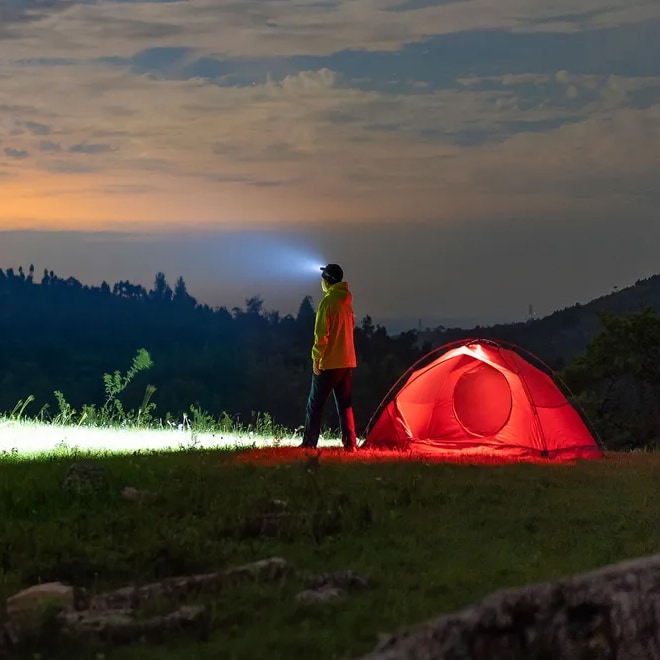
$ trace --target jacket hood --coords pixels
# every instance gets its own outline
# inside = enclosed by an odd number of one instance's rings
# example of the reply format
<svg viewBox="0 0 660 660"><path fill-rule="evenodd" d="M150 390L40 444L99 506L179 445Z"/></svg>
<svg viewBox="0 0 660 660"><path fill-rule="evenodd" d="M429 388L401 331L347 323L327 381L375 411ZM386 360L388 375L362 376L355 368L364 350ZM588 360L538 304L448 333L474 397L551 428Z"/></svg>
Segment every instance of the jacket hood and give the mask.
<svg viewBox="0 0 660 660"><path fill-rule="evenodd" d="M338 283L331 285L328 289L325 295L333 298L333 299L343 303L351 304L353 296L349 289L347 282L343 281Z"/></svg>

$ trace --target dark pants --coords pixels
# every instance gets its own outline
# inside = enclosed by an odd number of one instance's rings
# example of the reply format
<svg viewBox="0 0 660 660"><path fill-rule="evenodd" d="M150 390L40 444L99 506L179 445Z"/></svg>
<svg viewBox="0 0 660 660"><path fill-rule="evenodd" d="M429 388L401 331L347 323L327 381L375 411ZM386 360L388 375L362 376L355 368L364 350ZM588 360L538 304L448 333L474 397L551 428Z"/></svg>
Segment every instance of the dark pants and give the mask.
<svg viewBox="0 0 660 660"><path fill-rule="evenodd" d="M356 448L356 435L354 418L352 406L352 368L347 368L322 370L319 375L313 374L306 410L306 417L302 445L306 447L316 447L319 439L324 405L330 394L333 394L339 419L342 441L345 448L351 450Z"/></svg>

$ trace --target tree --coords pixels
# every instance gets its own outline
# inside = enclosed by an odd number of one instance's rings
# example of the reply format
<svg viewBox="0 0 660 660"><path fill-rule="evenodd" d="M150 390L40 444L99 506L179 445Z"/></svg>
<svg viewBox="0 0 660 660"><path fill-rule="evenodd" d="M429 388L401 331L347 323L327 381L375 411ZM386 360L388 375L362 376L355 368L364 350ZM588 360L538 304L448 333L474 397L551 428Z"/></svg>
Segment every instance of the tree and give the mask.
<svg viewBox="0 0 660 660"><path fill-rule="evenodd" d="M606 313L600 314L603 331L590 342L584 354L571 361L562 372L562 377L584 406L589 417L599 429L606 444L612 448L644 446L659 440L660 432L660 318L652 308L648 307L641 311L621 316Z"/></svg>
<svg viewBox="0 0 660 660"><path fill-rule="evenodd" d="M154 287L148 294L149 299L157 303L164 303L171 302L172 298L172 290L166 280L165 274L162 272L158 272L155 278Z"/></svg>
<svg viewBox="0 0 660 660"><path fill-rule="evenodd" d="M176 282L172 300L176 304L189 307L195 307L197 301L188 293L186 285L182 276L179 276Z"/></svg>
<svg viewBox="0 0 660 660"><path fill-rule="evenodd" d="M246 312L248 315L257 316L261 315L263 308L263 301L260 296L255 296L246 300Z"/></svg>
<svg viewBox="0 0 660 660"><path fill-rule="evenodd" d="M296 326L296 335L299 340L310 339L314 328L316 314L313 306L313 302L311 296L306 296L302 301L299 307L295 322Z"/></svg>
<svg viewBox="0 0 660 660"><path fill-rule="evenodd" d="M365 339L370 340L373 336L375 331L375 327L372 319L370 315L366 315L362 320L361 325L361 330L364 335Z"/></svg>

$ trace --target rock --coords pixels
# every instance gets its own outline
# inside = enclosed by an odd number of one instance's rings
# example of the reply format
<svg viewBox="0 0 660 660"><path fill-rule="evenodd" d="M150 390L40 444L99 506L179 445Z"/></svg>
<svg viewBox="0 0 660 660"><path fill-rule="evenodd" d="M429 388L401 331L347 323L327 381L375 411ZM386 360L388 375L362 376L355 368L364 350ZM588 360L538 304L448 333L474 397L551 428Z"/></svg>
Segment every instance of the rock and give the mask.
<svg viewBox="0 0 660 660"><path fill-rule="evenodd" d="M59 582L50 582L37 585L27 588L8 598L6 602L6 610L9 617L19 616L24 612L32 610L44 603L55 605L65 609L74 609L74 588Z"/></svg>
<svg viewBox="0 0 660 660"><path fill-rule="evenodd" d="M144 638L161 639L166 633L192 629L202 634L207 634L210 620L205 605L183 604L182 601L229 586L249 582L270 582L279 580L292 573L293 569L283 558L273 557L220 572L174 578L138 587L127 587L91 596L82 589L72 587L56 582L39 585L23 590L7 600L5 620L0 620L0 658L17 649L31 636L38 637L46 631L48 622L52 622L66 633L81 637L92 637L117 643L126 643ZM141 608L151 603L167 613L145 617L153 608L145 613Z"/></svg>
<svg viewBox="0 0 660 660"><path fill-rule="evenodd" d="M251 581L270 582L278 580L289 575L293 572L293 568L285 559L277 557L273 557L267 559L261 560L227 570L223 573L225 582L236 582Z"/></svg>
<svg viewBox="0 0 660 660"><path fill-rule="evenodd" d="M59 618L60 622L69 632L79 636L92 637L98 640L118 644L124 644L139 640L158 640L168 633L195 630L204 631L208 625L208 617L206 607L199 605L184 605L169 613L143 618L136 617L136 613L130 609L121 609L98 612L91 611L63 613Z"/></svg>
<svg viewBox="0 0 660 660"><path fill-rule="evenodd" d="M6 602L6 615L9 628L12 632L12 636L18 638L37 633L42 629L47 621L55 618L56 614L63 610L73 612L75 600L74 588L58 582L50 582L27 588L8 598Z"/></svg>
<svg viewBox="0 0 660 660"><path fill-rule="evenodd" d="M347 591L353 590L357 588L365 588L369 583L369 578L361 575L350 570L325 573L308 577L305 581L306 589L295 596L297 600L303 602L326 602L335 600L345 595Z"/></svg>
<svg viewBox="0 0 660 660"><path fill-rule="evenodd" d="M306 580L306 588L314 590L328 587L344 589L366 588L369 583L369 578L350 570L325 573L313 576Z"/></svg>
<svg viewBox="0 0 660 660"><path fill-rule="evenodd" d="M62 487L65 492L75 495L86 495L102 491L107 489L109 482L107 469L102 465L86 462L78 462L69 466L63 480Z"/></svg>
<svg viewBox="0 0 660 660"><path fill-rule="evenodd" d="M89 610L103 610L132 609L138 608L147 602L178 601L204 593L214 593L227 586L247 581L272 582L282 578L294 570L283 558L274 557L229 569L223 572L171 578L137 587L126 587L93 596L90 601Z"/></svg>
<svg viewBox="0 0 660 660"><path fill-rule="evenodd" d="M453 614L437 618L389 636L379 643L363 660L551 660L660 660L660 554L613 565L580 575L521 588L501 590L492 594L479 603Z"/></svg>
<svg viewBox="0 0 660 660"><path fill-rule="evenodd" d="M345 594L344 590L334 587L325 586L319 589L309 589L299 592L296 596L296 600L300 602L313 603L319 603L337 600Z"/></svg>

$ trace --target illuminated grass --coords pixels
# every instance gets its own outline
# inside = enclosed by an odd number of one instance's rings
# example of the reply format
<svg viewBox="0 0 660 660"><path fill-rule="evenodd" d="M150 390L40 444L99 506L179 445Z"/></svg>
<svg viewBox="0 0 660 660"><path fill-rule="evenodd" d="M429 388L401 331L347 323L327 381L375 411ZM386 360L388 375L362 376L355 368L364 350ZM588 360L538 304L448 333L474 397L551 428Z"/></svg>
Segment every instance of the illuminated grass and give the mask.
<svg viewBox="0 0 660 660"><path fill-rule="evenodd" d="M0 417L0 457L11 457L17 460L31 460L53 456L65 456L71 454L105 455L160 451L167 452L197 449L220 449L225 450L242 448L291 447L301 443L299 435L289 432L287 436L279 429L277 434L265 435L242 429L197 431L195 427L183 424L172 428L134 428L117 425L98 426L47 424L26 419L16 420ZM341 446L340 440L335 438L322 438L319 444L323 447Z"/></svg>
<svg viewBox="0 0 660 660"><path fill-rule="evenodd" d="M100 651L108 658L146 660L201 657L293 659L313 656L320 660L354 656L373 647L379 633L466 605L494 589L582 571L626 558L656 552L660 544L658 525L660 454L607 455L603 460L560 465L529 465L482 466L354 461L344 464L319 458L267 466L236 461L237 451L198 450L174 453L150 452L100 456L97 461L108 469L108 488L93 496L75 497L63 492L61 483L72 456L52 456L38 461L3 461L0 491L0 597L37 582L55 579L97 590L165 577L220 569L277 554L311 572L350 568L372 577L373 586L339 603L311 606L294 601L302 582L296 578L279 585L228 589L213 601L214 630L207 642L184 637L167 644L110 650L99 648L59 648L50 640L47 658L95 658ZM296 516L273 536L264 536L254 521L274 497L285 501ZM142 503L123 501L119 491L128 484L152 494Z"/></svg>

